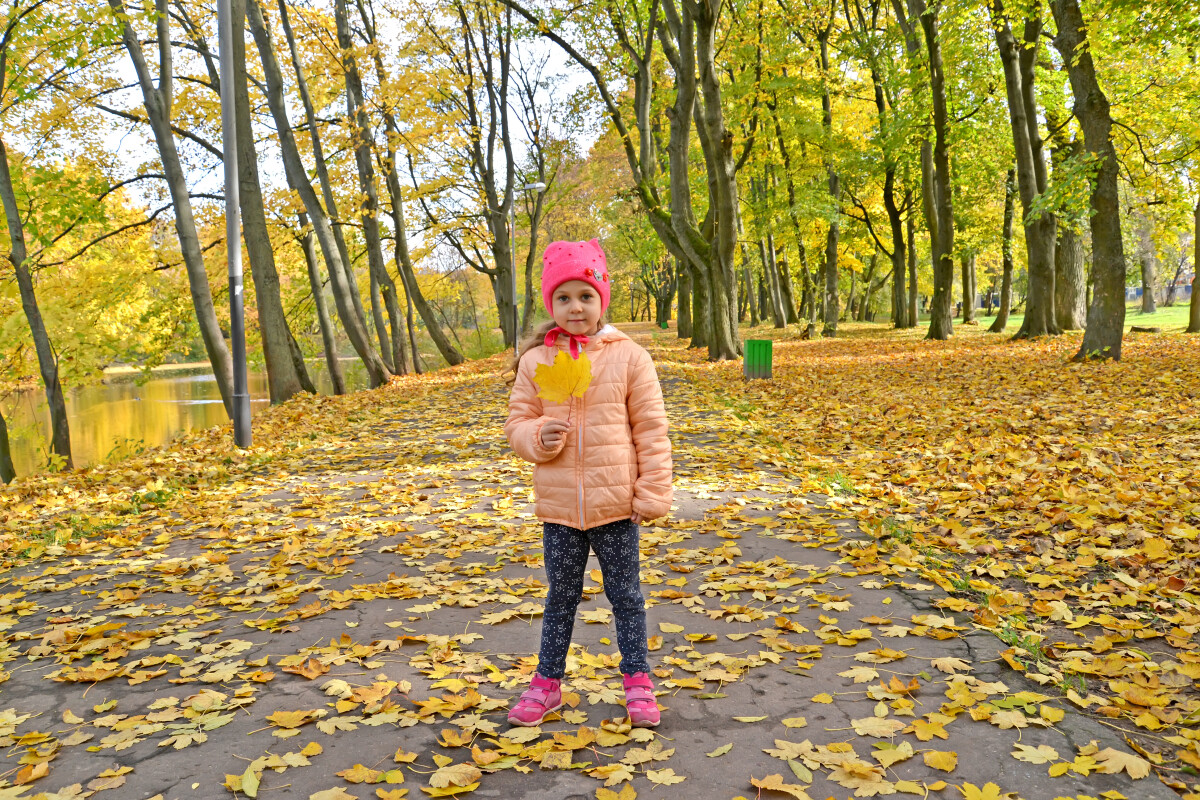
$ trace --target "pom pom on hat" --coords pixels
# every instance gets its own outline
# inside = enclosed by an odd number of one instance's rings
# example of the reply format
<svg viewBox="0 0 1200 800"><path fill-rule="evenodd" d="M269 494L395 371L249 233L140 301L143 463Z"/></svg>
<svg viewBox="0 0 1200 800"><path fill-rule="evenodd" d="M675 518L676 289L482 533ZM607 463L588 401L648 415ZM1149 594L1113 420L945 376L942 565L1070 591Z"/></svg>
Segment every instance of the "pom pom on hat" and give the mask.
<svg viewBox="0 0 1200 800"><path fill-rule="evenodd" d="M611 289L605 254L596 238L586 242L554 241L546 247L543 257L542 291L545 308L552 314L552 294L563 283L573 280L583 281L594 287L600 296L602 310L606 310L610 301Z"/></svg>

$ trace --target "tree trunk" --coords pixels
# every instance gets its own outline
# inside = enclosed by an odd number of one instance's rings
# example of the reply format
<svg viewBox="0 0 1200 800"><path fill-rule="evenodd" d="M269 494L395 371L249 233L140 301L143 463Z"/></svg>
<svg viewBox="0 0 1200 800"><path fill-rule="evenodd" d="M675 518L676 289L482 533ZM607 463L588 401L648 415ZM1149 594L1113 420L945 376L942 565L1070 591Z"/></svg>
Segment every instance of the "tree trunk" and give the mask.
<svg viewBox="0 0 1200 800"><path fill-rule="evenodd" d="M651 213L650 220L674 254L683 259L690 271L692 308L690 348L706 347L712 359L722 348L714 339L716 300L712 297L713 273L721 264L720 254L714 254L715 228L709 219L703 226L697 226L692 205L689 166L692 123L696 119L696 133L704 151L710 198L710 218L716 211L717 190L714 184L718 158L703 113L702 104L697 102L697 42L700 38L694 14L707 13L692 4L683 4L677 9L672 0L663 3L665 27L660 29L660 38L676 74L676 96L673 106L666 111L671 125L668 147L670 197L669 202L669 230L661 231L661 222ZM639 128L647 127L650 110L648 53L637 74L635 103L639 116ZM647 165L654 143L642 137L642 164ZM728 220L736 225L736 217Z"/></svg>
<svg viewBox="0 0 1200 800"><path fill-rule="evenodd" d="M327 268L340 270L340 279L331 283L336 300L340 286L351 289L349 300L356 312L360 324L366 333L366 315L363 307L353 264L345 241L340 214L335 198L319 133L316 114L295 42L295 37L289 19L286 0L278 0L280 20L288 46L297 88L305 113L304 126L308 131L313 153L315 170L324 203L324 215L332 231L333 240L338 250L338 259L332 261L326 256ZM261 16L265 17L258 0L254 0ZM310 214L316 224L316 217L310 208Z"/></svg>
<svg viewBox="0 0 1200 800"><path fill-rule="evenodd" d="M1088 311L1087 324L1082 344L1073 360L1120 358L1125 312L1125 260L1121 230L1118 188L1118 162L1111 138L1112 120L1108 101L1098 83L1091 51L1087 46L1083 17L1077 0L1050 0L1058 31L1054 42L1067 66L1075 102L1074 113L1083 132L1085 148L1099 166L1092 185L1090 226L1093 252L1093 297Z"/></svg>
<svg viewBox="0 0 1200 800"><path fill-rule="evenodd" d="M351 344L365 365L371 388L385 384L391 375L371 341L359 308L357 286L347 283L348 271L342 267L341 256L332 227L307 176L285 109L282 78L270 33L257 0L247 0L247 17L260 54L268 103L278 131L278 137L289 182L298 193L312 222L327 265L338 313Z"/></svg>
<svg viewBox="0 0 1200 800"><path fill-rule="evenodd" d="M456 1L452 7L458 18L461 56L455 56L459 77L466 85L458 96L465 114L467 151L473 190L485 204L484 215L491 235L489 247L493 267L472 259L465 248L456 242L455 247L466 262L489 277L503 339L507 347L514 347L519 337L519 312L516 295L517 265L515 242L515 222L510 230L517 190L515 160L508 112L514 29L510 9L504 9L504 20L499 17L500 8L477 3L469 8L465 3ZM497 153L503 153L503 165L497 165ZM483 92L482 103L476 93Z"/></svg>
<svg viewBox="0 0 1200 800"><path fill-rule="evenodd" d="M1060 222L1058 227L1059 237L1055 252L1055 275L1056 321L1062 330L1082 330L1086 321L1086 282L1084 264L1083 244L1078 232L1072 227Z"/></svg>
<svg viewBox="0 0 1200 800"><path fill-rule="evenodd" d="M794 285L791 280L791 272L787 271L788 284L792 285L792 306L796 308L796 321L804 320L808 324L812 299L812 277L809 272L808 255L804 246L804 229L800 223L800 216L797 208L796 191L796 182L792 175L792 157L787 148L787 143L773 103L772 113L775 124L775 139L779 146L780 155L784 158L784 174L787 180L787 214L791 217L793 234L796 239L796 248L799 255L800 270L803 280L800 284L800 302L796 303L794 295Z"/></svg>
<svg viewBox="0 0 1200 800"><path fill-rule="evenodd" d="M1191 285L1191 292L1189 308L1189 324L1185 332L1192 333L1200 333L1200 283L1196 282L1200 274L1200 199L1198 199L1194 210L1193 245L1193 279Z"/></svg>
<svg viewBox="0 0 1200 800"><path fill-rule="evenodd" d="M872 297L872 286L878 267L878 250L875 250L872 254L868 271L864 279L863 293L860 301L857 307L854 319L859 322L866 321L867 315L867 309Z"/></svg>
<svg viewBox="0 0 1200 800"><path fill-rule="evenodd" d="M908 254L908 320L910 328L919 326L919 316L918 297L919 293L917 252L915 242L915 220L912 210L912 194L910 190L906 194L906 204L909 209L906 220L906 235Z"/></svg>
<svg viewBox="0 0 1200 800"><path fill-rule="evenodd" d="M1012 166L1008 171L1005 184L1005 199L1002 236L1002 266L1003 272L999 311L993 323L989 328L990 332L999 333L1005 331L1011 308L1013 269L1014 269L1012 252L1016 189L1016 169Z"/></svg>
<svg viewBox="0 0 1200 800"><path fill-rule="evenodd" d="M415 374L423 374L427 371L418 345L414 317L414 303L412 297L406 290L405 294L406 304L406 324L411 352L413 370ZM401 272L402 282L403 277Z"/></svg>
<svg viewBox="0 0 1200 800"><path fill-rule="evenodd" d="M526 254L524 272L526 290L521 317L521 336L525 335L531 328L534 315L536 293L531 289L534 285L534 270L537 260L539 228L545 195L545 189L536 192L533 211L530 217L530 241ZM539 182L547 184L543 161L539 160Z"/></svg>
<svg viewBox="0 0 1200 800"><path fill-rule="evenodd" d="M302 233L300 241L305 260L322 338L325 358L330 377L332 390L335 395L345 394L346 390L345 382L338 353L335 334L325 298L313 237L306 214L302 211L297 215Z"/></svg>
<svg viewBox="0 0 1200 800"><path fill-rule="evenodd" d="M789 324L799 323L793 278L786 254L779 255L779 249L774 246L773 236L768 238L769 246L776 255L775 260L781 284L782 298L786 319Z"/></svg>
<svg viewBox="0 0 1200 800"><path fill-rule="evenodd" d="M243 235L254 285L255 303L267 373L269 395L272 405L283 402L301 391L316 392L305 367L302 355L289 329L279 289L279 279L264 209L258 167L258 158L253 136L245 58L245 0L233 0L232 11L234 74L233 78L234 102L237 121L237 143L240 205Z"/></svg>
<svg viewBox="0 0 1200 800"><path fill-rule="evenodd" d="M747 309L750 315L750 327L756 327L759 323L759 305L757 293L758 285L752 278L753 274L748 261L749 255L748 250L743 243L742 250L743 275L740 284L745 290L747 302Z"/></svg>
<svg viewBox="0 0 1200 800"><path fill-rule="evenodd" d="M123 0L109 0L109 5L123 22L123 42L133 64L147 114L159 153L175 213L175 225L188 278L191 297L201 335L227 413L232 419L232 360L216 316L185 177L170 124L171 102L170 82L171 44L165 22L158 26L159 59L165 70L156 89L142 50L140 41L128 20Z"/></svg>
<svg viewBox="0 0 1200 800"><path fill-rule="evenodd" d="M919 326L918 287L918 271L915 238L914 206L911 188L906 190L906 236L908 252L908 268L907 327ZM936 254L936 212L935 208L932 154L927 135L923 136L920 147L920 159L922 194L922 208L930 235L931 253ZM920 50L918 35L910 19L918 17L923 8L923 4L918 5L917 0L907 0L907 15L905 0L892 0L892 6L898 23L905 37L905 49L910 72L915 74ZM911 186L906 166L906 184ZM904 271L898 263L898 273Z"/></svg>
<svg viewBox="0 0 1200 800"><path fill-rule="evenodd" d="M1141 261L1141 275L1142 291L1141 314L1152 314L1157 312L1157 304L1155 296L1155 287L1157 279L1157 272L1155 260L1151 255L1144 255Z"/></svg>
<svg viewBox="0 0 1200 800"><path fill-rule="evenodd" d="M1183 257L1179 259L1175 273L1168 284L1164 292L1164 299L1162 304L1165 308L1174 306L1176 299L1177 289L1183 270L1187 264L1187 258Z"/></svg>
<svg viewBox="0 0 1200 800"><path fill-rule="evenodd" d="M1142 292L1141 313L1146 314L1152 314L1157 312L1157 306L1155 292L1157 281L1157 256L1153 239L1153 223L1147 214L1142 229L1142 239L1139 257Z"/></svg>
<svg viewBox="0 0 1200 800"><path fill-rule="evenodd" d="M692 283L691 272L684 264L683 260L676 256L675 263L678 285L678 291L677 314L678 318L677 331L677 337L681 339L691 339L693 332L692 327Z"/></svg>
<svg viewBox="0 0 1200 800"><path fill-rule="evenodd" d="M769 289L766 282L766 276L760 271L753 274L756 295L758 300L758 307L761 311L759 321L765 323L766 315L766 310L770 304Z"/></svg>
<svg viewBox="0 0 1200 800"><path fill-rule="evenodd" d="M963 324L977 324L975 319L976 299L976 256L974 252L961 254L960 259L962 286L962 318Z"/></svg>
<svg viewBox="0 0 1200 800"><path fill-rule="evenodd" d="M870 69L879 129L884 174L883 199L892 239L892 250L889 257L892 262L892 291L891 316L895 328L907 328L907 309L905 305L905 246L902 216L895 199L895 185L897 166L892 146L888 140L892 125L888 118L887 99L879 67L879 59L889 57L875 50L871 30L876 27L880 7L879 0L875 0L869 5L872 12L870 24L859 8L860 37L859 42L870 55L866 59ZM865 320L867 312L864 307L859 318ZM912 29L906 22L902 27L908 32ZM847 20L854 26L846 6Z"/></svg>
<svg viewBox="0 0 1200 800"><path fill-rule="evenodd" d="M893 278L891 296L891 317L893 325L896 329L901 329L904 325L907 314L907 309L903 285L904 277L903 270L898 276L893 269Z"/></svg>
<svg viewBox="0 0 1200 800"><path fill-rule="evenodd" d="M933 158L937 224L936 249L934 255L934 291L930 311L930 323L926 339L949 339L953 332L954 231L949 160L948 115L937 9L926 11L924 0L910 0L919 9L928 55L935 135Z"/></svg>
<svg viewBox="0 0 1200 800"><path fill-rule="evenodd" d="M657 275L664 275L667 282L666 290L655 295L656 301L656 323L661 327L666 326L671 317L671 311L677 288L677 279L672 266L673 261L667 261L665 270L661 261L658 266Z"/></svg>
<svg viewBox="0 0 1200 800"><path fill-rule="evenodd" d="M744 264L746 253L744 245L741 246L743 262L743 266L740 270L737 308L737 312L739 325L745 322L751 301L750 295L753 290L753 285L746 282L748 269Z"/></svg>
<svg viewBox="0 0 1200 800"><path fill-rule="evenodd" d="M406 223L395 143L400 139L399 130L391 109L384 109L384 115L387 137L385 181L390 200L390 213L393 225L394 259L404 288L409 309L407 321L414 371L420 373L424 371L417 345L411 310L414 305L440 355L451 366L463 363L464 357L443 330L436 313L424 296L418 283L408 244ZM386 83L386 75L375 42L376 66L381 85Z"/></svg>
<svg viewBox="0 0 1200 800"><path fill-rule="evenodd" d="M1059 219L1057 223L1057 241L1055 249L1055 320L1061 331L1083 329L1086 321L1087 297L1087 287L1082 240L1080 232L1072 222ZM1047 125L1051 132L1052 149L1051 156L1055 170L1067 169L1067 161L1082 152L1082 144L1076 137L1068 138L1066 121L1051 109L1046 110Z"/></svg>
<svg viewBox="0 0 1200 800"><path fill-rule="evenodd" d="M798 322L793 281L790 269L788 268L786 255L780 255L781 247L776 244L774 233L774 223L775 215L771 214L769 220L767 234L767 244L770 263L775 271L776 282L779 288L780 302L786 324L794 324ZM769 165L767 175L764 181L765 196L774 205L778 188L778 180L774 167Z"/></svg>
<svg viewBox="0 0 1200 800"><path fill-rule="evenodd" d="M822 121L826 151L824 159L830 197L833 208L827 235L825 254L824 309L822 336L833 337L837 335L837 325L840 314L838 288L838 257L840 198L840 183L830 150L832 146L832 110L829 83L829 38L832 28L832 22L819 34L820 58L822 73Z"/></svg>
<svg viewBox="0 0 1200 800"><path fill-rule="evenodd" d="M992 0L991 10L996 39L1003 67L1017 166L1017 179L1022 204L1028 265L1028 289L1024 321L1015 338L1028 338L1061 333L1055 318L1055 264L1056 222L1052 214L1042 211L1034 217L1034 207L1040 196L1048 190L1048 176L1037 119L1038 111L1034 94L1034 70L1042 25L1039 8L1035 7L1024 22L1023 41L1018 45L1001 0Z"/></svg>
<svg viewBox="0 0 1200 800"><path fill-rule="evenodd" d="M0 413L0 483L7 484L14 480L16 476L15 469L13 464L7 426L2 413Z"/></svg>
<svg viewBox="0 0 1200 800"><path fill-rule="evenodd" d="M692 334L689 348L709 348L712 321L710 296L711 288L706 276L700 269L692 267L691 279L692 297Z"/></svg>
<svg viewBox="0 0 1200 800"><path fill-rule="evenodd" d="M766 239L760 237L758 241L758 248L763 274L766 278L770 301L773 324L776 329L786 328L786 319L782 305L782 296L778 285L779 281L778 272L772 268Z"/></svg>
<svg viewBox="0 0 1200 800"><path fill-rule="evenodd" d="M856 308L855 302L857 293L857 277L858 273L854 270L850 270L850 276L851 282L847 298L846 315L838 320L852 320L855 314Z"/></svg>
<svg viewBox="0 0 1200 800"><path fill-rule="evenodd" d="M390 203L394 232L394 257L408 300L416 309L440 355L451 366L463 363L465 359L461 352L445 333L435 311L429 304L419 286L409 250L401 189L397 173L396 155L391 142L395 122L389 122L388 168L386 179L390 197ZM414 367L417 372L422 371L411 321L409 332L414 361Z"/></svg>
<svg viewBox="0 0 1200 800"><path fill-rule="evenodd" d="M34 343L40 371L51 416L51 450L64 459L64 467L73 469L69 426L64 396L58 374L58 360L50 341L37 299L28 263L25 237L21 214L12 182L7 149L0 137L0 202L6 218L10 245L9 260L14 268L23 309ZM7 458L7 429L2 436ZM3 87L4 74L0 71L0 91Z"/></svg>
<svg viewBox="0 0 1200 800"><path fill-rule="evenodd" d="M362 195L359 215L363 229L372 284L383 295L382 299L387 311L387 328L384 328L374 290L372 294L373 311L382 352L388 353L390 331L391 370L398 374L407 374L409 369L402 314L395 285L385 266L378 220L378 192L376 184L370 133L371 128L364 104L361 76L356 59L344 0L335 0L335 18L345 80L347 115L347 121L353 132L355 158Z"/></svg>
<svg viewBox="0 0 1200 800"><path fill-rule="evenodd" d="M895 183L896 171L894 165L889 164L886 170L883 196L885 208L887 212L892 236L892 250L891 254L893 282L893 326L900 329L914 327L917 321L908 319L906 300L906 246L903 219L895 198Z"/></svg>
<svg viewBox="0 0 1200 800"><path fill-rule="evenodd" d="M694 18L698 82L703 103L697 108L702 124L697 126L709 176L710 202L716 213L711 250L709 300L711 307L711 337L709 344L709 360L737 359L741 353L741 342L736 319L737 278L734 266L737 239L739 206L736 177L736 162L732 152L734 137L725 124L720 76L715 63L717 48L716 38L721 6L720 0L701 0L695 4L697 12Z"/></svg>
<svg viewBox="0 0 1200 800"><path fill-rule="evenodd" d="M1039 196L1049 191L1050 184L1038 121L1037 99L1034 95L1035 74L1042 31L1042 10L1039 3L1025 19L1025 28L1019 48L1014 45L1011 53L1018 78L1019 95L1014 99L1021 111L1021 119L1025 126L1025 133L1018 139L1014 129L1014 143L1016 147L1016 177L1021 196L1021 208L1026 219L1025 242L1028 259L1028 291L1025 302L1025 319L1015 337L1019 338L1052 335L1063 332L1055 316L1056 282L1056 260L1055 253L1057 222L1053 214L1045 211L1034 218L1031 211ZM1028 191L1022 179L1022 145L1030 155L1027 166ZM1011 39L1013 34L1007 26L1003 29Z"/></svg>

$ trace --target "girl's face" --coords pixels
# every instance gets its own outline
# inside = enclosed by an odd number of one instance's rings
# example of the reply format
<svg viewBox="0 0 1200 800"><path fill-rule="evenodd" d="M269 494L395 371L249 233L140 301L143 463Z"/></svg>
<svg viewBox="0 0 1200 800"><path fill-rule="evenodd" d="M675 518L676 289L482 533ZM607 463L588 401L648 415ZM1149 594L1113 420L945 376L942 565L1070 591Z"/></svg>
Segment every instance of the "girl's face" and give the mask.
<svg viewBox="0 0 1200 800"><path fill-rule="evenodd" d="M580 335L590 335L596 332L603 312L600 295L589 283L579 280L572 280L563 283L554 290L552 297L552 309L554 322L569 333Z"/></svg>

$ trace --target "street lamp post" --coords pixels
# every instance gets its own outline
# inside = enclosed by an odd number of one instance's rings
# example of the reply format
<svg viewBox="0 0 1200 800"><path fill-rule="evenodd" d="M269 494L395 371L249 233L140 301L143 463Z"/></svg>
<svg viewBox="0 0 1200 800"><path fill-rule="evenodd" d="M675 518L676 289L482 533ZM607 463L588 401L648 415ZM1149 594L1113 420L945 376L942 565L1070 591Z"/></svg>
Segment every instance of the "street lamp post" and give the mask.
<svg viewBox="0 0 1200 800"><path fill-rule="evenodd" d="M238 447L247 448L251 443L251 421L245 343L243 283L243 272L241 258L241 229L236 137L236 118L234 100L234 84L237 79L234 73L232 48L234 32L230 0L219 0L218 7L220 73L221 77L222 133L226 222L226 242L230 303L230 333L233 364L233 390L231 406L235 442ZM236 35L242 35L240 23Z"/></svg>
<svg viewBox="0 0 1200 800"><path fill-rule="evenodd" d="M512 287L513 319L514 353L516 354L519 346L520 320L517 290L517 263L515 242L516 238L515 215L515 197L510 207L510 243ZM523 189L527 193L531 191L542 192L548 187L542 181L524 185Z"/></svg>

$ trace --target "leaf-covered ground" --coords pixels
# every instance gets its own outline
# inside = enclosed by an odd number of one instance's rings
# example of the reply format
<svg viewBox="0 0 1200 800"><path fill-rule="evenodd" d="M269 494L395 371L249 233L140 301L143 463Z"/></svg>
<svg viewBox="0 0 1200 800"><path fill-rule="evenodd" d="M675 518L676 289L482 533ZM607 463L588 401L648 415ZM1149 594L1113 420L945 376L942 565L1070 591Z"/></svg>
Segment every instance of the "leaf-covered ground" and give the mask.
<svg viewBox="0 0 1200 800"><path fill-rule="evenodd" d="M0 798L159 797L646 797L1166 797L1198 791L1196 536L1200 527L1200 339L1171 336L1128 341L1123 364L1068 365L1073 340L1011 344L970 331L948 344L858 329L839 341L776 341L774 380L745 383L738 364L708 364L667 337L641 330L664 379L676 446L678 506L670 518L643 529L643 575L664 724L653 733L624 725L613 628L597 570L587 583L569 668L569 707L538 729L508 729L504 714L532 671L544 586L537 525L529 510L528 468L509 454L501 432L506 396L496 359L342 398L301 398L259 416L252 450L231 452L227 430L212 429L129 461L66 475L27 478L0 492L0 746Z"/></svg>

